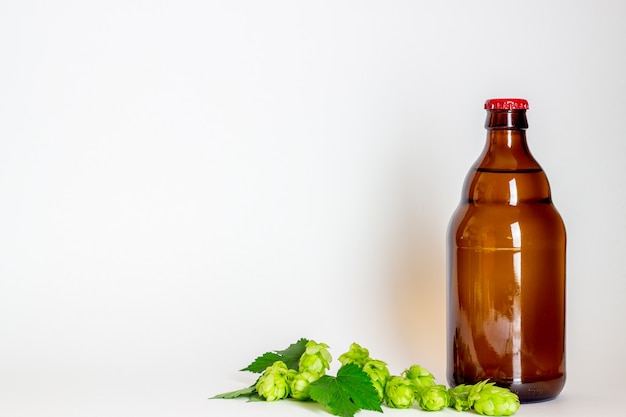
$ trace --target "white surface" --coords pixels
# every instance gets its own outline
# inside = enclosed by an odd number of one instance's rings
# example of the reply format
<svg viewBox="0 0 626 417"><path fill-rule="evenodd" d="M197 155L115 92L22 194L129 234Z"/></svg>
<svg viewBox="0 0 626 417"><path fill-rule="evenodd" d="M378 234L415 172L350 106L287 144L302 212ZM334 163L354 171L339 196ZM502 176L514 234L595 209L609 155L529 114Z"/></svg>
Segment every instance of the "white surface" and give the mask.
<svg viewBox="0 0 626 417"><path fill-rule="evenodd" d="M624 1L316 1L159 1L2 1L0 13L0 416L103 416L326 415L317 409L292 403L266 404L206 399L210 396L251 383L250 376L237 371L259 354L305 337L329 343L336 358L355 340L399 372L414 362L427 367L445 382L445 228L458 200L464 175L483 147L484 99L499 96L521 96L530 100L528 143L551 180L553 196L568 228L568 382L561 397L552 402L522 407L518 415L616 416L622 390L618 385L626 371L624 325L626 199L624 188L626 142L622 126L626 109ZM384 414L404 416L407 412L386 409Z"/></svg>

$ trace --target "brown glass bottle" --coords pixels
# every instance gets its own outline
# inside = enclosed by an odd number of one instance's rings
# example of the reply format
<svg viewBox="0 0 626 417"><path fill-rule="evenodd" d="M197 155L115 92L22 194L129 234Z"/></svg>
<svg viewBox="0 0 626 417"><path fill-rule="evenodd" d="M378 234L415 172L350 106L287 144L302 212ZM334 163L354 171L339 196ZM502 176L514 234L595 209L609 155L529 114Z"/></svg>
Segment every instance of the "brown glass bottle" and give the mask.
<svg viewBox="0 0 626 417"><path fill-rule="evenodd" d="M487 142L483 152L468 174L463 187L462 199L450 222L448 236L448 379L450 385L469 384L488 379L517 393L522 402L542 401L557 397L565 383L565 267L566 233L562 219L552 203L549 183L542 169L530 153L526 139L528 102L521 99L492 99L485 102Z"/></svg>

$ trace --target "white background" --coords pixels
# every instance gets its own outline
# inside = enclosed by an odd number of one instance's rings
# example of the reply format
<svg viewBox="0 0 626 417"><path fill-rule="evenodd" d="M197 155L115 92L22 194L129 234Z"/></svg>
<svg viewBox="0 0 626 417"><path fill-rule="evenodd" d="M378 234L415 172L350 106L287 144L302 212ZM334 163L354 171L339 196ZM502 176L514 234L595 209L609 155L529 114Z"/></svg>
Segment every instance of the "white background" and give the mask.
<svg viewBox="0 0 626 417"><path fill-rule="evenodd" d="M272 404L206 399L212 395L250 385L255 376L237 371L258 355L305 337L329 344L335 359L356 341L398 373L415 362L427 367L445 384L445 235L448 220L459 200L462 181L484 144L484 99L514 95L530 100L528 143L551 180L553 197L568 229L568 383L557 401L523 406L517 415L615 415L623 394L624 350L626 219L624 118L626 114L626 4L622 1L186 1L5 1L0 1L0 416L112 416L327 415L317 407L289 402ZM409 415L410 411L384 409L387 415Z"/></svg>

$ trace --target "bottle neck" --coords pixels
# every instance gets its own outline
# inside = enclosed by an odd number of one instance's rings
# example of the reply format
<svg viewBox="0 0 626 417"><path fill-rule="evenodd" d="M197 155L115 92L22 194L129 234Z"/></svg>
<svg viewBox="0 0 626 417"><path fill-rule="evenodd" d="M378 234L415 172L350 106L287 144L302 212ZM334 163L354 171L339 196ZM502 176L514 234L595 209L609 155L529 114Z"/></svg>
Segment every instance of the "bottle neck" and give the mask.
<svg viewBox="0 0 626 417"><path fill-rule="evenodd" d="M487 141L482 154L475 165L476 169L494 171L536 171L542 169L531 154L526 141L526 130L528 126L525 110L493 110L488 112L485 124L487 131Z"/></svg>
<svg viewBox="0 0 626 417"><path fill-rule="evenodd" d="M528 124L526 116L526 110L489 110L487 116L485 123L485 128L489 130L500 129L506 129L525 130L528 128Z"/></svg>
<svg viewBox="0 0 626 417"><path fill-rule="evenodd" d="M474 165L465 181L463 194L465 201L476 206L493 204L511 206L529 203L551 203L549 184L543 170L531 154L526 141L526 130L528 126L524 110L492 110L488 112L486 125L487 133L487 140L483 152Z"/></svg>

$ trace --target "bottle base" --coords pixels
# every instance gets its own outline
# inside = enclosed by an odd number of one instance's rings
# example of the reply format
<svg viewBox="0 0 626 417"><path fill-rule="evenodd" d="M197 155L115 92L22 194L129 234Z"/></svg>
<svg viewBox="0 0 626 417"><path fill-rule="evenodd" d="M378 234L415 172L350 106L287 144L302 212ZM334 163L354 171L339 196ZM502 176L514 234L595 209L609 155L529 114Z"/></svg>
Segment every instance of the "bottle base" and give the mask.
<svg viewBox="0 0 626 417"><path fill-rule="evenodd" d="M562 377L551 380L532 382L520 383L513 382L507 386L513 392L518 395L521 403L531 403L548 401L557 397L561 392L565 382L565 377Z"/></svg>

